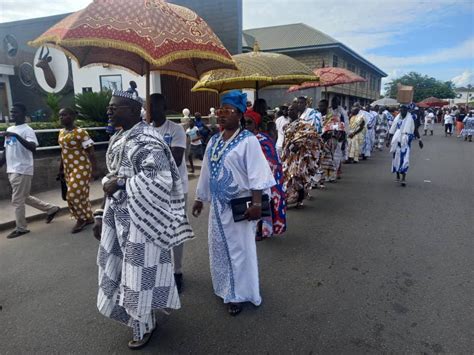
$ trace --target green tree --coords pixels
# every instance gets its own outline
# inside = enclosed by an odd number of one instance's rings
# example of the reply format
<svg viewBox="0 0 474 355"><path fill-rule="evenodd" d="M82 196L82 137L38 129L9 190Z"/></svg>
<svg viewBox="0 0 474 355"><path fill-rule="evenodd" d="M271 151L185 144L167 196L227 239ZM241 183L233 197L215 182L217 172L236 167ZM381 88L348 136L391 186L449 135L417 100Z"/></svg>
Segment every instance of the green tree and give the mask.
<svg viewBox="0 0 474 355"><path fill-rule="evenodd" d="M396 98L397 94L397 84L408 85L414 87L414 102L419 102L426 98L433 96L442 99L455 98L456 94L454 90L454 84L450 81L444 82L429 76L414 72L411 72L403 76L390 82L385 84L385 95L388 97Z"/></svg>
<svg viewBox="0 0 474 355"><path fill-rule="evenodd" d="M88 120L92 120L100 122L107 122L108 120L106 112L107 111L107 107L111 98L111 91L102 91L100 92L88 92L75 95L75 101L76 109L80 116Z"/></svg>
<svg viewBox="0 0 474 355"><path fill-rule="evenodd" d="M61 96L55 93L48 93L46 99L46 103L49 108L52 112L52 114L50 118L50 121L57 121L59 118Z"/></svg>

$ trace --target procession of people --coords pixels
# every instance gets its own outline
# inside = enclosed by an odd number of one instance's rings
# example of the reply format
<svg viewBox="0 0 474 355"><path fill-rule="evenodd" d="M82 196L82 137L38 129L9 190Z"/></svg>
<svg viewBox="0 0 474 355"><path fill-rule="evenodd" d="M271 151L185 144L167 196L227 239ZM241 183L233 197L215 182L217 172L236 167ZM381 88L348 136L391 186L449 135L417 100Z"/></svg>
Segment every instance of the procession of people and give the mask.
<svg viewBox="0 0 474 355"><path fill-rule="evenodd" d="M93 142L85 130L75 126L75 110L66 107L60 110L59 116L63 126L58 141L61 148L60 178L64 180L66 188L65 196L71 215L76 221L71 233L79 233L89 224L94 223L93 234L100 241L97 263L99 271L98 309L103 314L132 328L133 336L129 344L130 349L138 349L147 344L156 326L156 312L180 308L180 294L183 290L183 246L195 236L186 211L188 196L188 172L186 166L186 140L194 146L192 156L203 160L192 206L192 215L197 218L209 204L208 237L212 284L216 295L222 299L230 315L237 316L248 302L259 307L261 300L256 242L284 234L292 226L287 214L287 208L303 209L305 199L343 178L344 164L360 164L371 158L375 151L387 151L392 157L391 170L400 186L406 186L412 143L416 138L421 149L423 145L418 129L423 115L424 135L432 135L438 114L431 110L421 111L414 105L400 105L397 112L390 108L353 103L349 113L341 106L339 97L320 100L316 110L309 105L311 101L302 96L289 103L283 103L276 112L269 110L265 100L260 99L253 105L248 105L247 95L237 90L222 94L220 107L215 112L219 129L211 129L198 112L183 125L166 118L166 98L159 93L150 96L150 124L144 119L142 113L144 103L136 91L113 91L107 111L111 124L115 129L106 152L107 174L102 180L104 195L102 207L92 212L89 196L89 183L98 176ZM27 233L23 205L30 204L47 212L47 224L52 221L59 208L28 195L32 172L32 154L37 144L35 134L24 121L25 109L23 104L15 104L11 113L17 124L4 133L6 153L1 163L6 163L13 190L12 200L17 210L17 228L6 238L15 238ZM463 115L458 135L471 142L474 131L474 110ZM448 116L453 115L452 121L457 120L456 114L446 111L444 121L447 134L452 133Z"/></svg>

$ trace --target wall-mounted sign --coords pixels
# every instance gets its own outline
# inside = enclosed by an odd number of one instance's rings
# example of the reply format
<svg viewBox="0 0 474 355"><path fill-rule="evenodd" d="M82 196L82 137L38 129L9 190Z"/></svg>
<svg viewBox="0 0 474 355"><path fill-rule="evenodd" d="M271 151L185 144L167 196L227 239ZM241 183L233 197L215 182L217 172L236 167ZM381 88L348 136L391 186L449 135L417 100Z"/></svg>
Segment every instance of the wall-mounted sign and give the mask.
<svg viewBox="0 0 474 355"><path fill-rule="evenodd" d="M69 65L68 60L64 53L54 48L44 46L37 49L34 59L34 71L36 79L41 88L47 92L54 93L60 92L67 84L69 75Z"/></svg>
<svg viewBox="0 0 474 355"><path fill-rule="evenodd" d="M30 63L26 62L23 62L19 67L19 78L21 82L24 86L29 87L33 86L35 82L35 73L33 67Z"/></svg>
<svg viewBox="0 0 474 355"><path fill-rule="evenodd" d="M100 75L100 85L101 91L105 91L109 90L111 91L118 90L122 90L122 76L119 74L115 75Z"/></svg>
<svg viewBox="0 0 474 355"><path fill-rule="evenodd" d="M15 57L18 51L18 44L16 39L13 35L9 34L8 34L4 37L3 42L3 48L9 57Z"/></svg>

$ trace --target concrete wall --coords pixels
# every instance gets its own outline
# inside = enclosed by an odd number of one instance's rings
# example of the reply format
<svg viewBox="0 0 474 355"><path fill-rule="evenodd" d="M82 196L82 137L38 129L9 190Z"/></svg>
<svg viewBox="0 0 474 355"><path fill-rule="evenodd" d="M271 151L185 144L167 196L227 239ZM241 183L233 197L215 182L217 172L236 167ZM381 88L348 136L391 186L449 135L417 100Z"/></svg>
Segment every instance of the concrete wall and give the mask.
<svg viewBox="0 0 474 355"><path fill-rule="evenodd" d="M242 0L169 0L169 2L186 7L194 11L205 20L207 24L211 27L231 54L236 54L241 53L242 49Z"/></svg>
<svg viewBox="0 0 474 355"><path fill-rule="evenodd" d="M122 90L127 90L129 86L129 82L132 80L136 82L138 87L137 88L140 96L144 97L146 88L145 77L137 75L129 71L120 69L115 67L105 66L95 66L80 68L78 66L75 62L72 62L72 70L74 86L74 93L82 93L84 88L92 88L92 91L97 92L101 90L101 76L120 76ZM151 73L151 93L161 93L161 82L159 73Z"/></svg>
<svg viewBox="0 0 474 355"><path fill-rule="evenodd" d="M59 195L61 193L60 188L60 183L56 179L59 169L60 158L59 157L59 149L58 151L47 153L39 153L35 154L35 159L34 163L35 167L31 193L33 195L38 192L39 192L57 189ZM6 168L5 166L0 169L0 199L11 199L11 189L6 172ZM96 150L96 157L99 170L104 176L106 171L105 156L105 149Z"/></svg>

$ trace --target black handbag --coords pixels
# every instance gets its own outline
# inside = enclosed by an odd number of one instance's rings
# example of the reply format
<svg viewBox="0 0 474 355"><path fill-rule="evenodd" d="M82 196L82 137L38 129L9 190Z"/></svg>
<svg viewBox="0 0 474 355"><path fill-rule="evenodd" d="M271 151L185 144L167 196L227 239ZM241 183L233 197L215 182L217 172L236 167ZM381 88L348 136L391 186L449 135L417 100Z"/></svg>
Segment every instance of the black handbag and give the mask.
<svg viewBox="0 0 474 355"><path fill-rule="evenodd" d="M252 197L250 195L249 197L245 197L233 199L230 201L234 222L238 222L243 221L248 219L244 215L246 211L251 205L252 201ZM272 215L271 212L269 196L265 193L262 197L262 205L261 209L262 213L262 217L268 217Z"/></svg>

